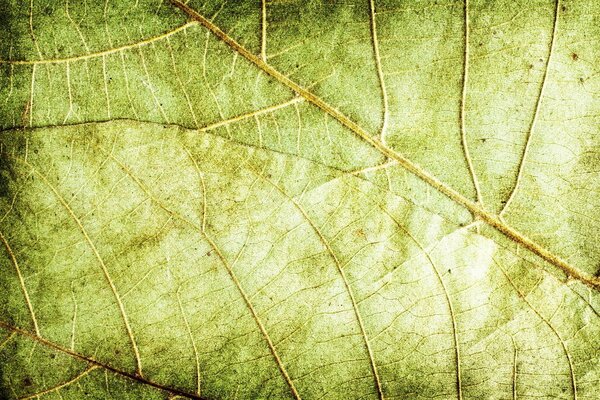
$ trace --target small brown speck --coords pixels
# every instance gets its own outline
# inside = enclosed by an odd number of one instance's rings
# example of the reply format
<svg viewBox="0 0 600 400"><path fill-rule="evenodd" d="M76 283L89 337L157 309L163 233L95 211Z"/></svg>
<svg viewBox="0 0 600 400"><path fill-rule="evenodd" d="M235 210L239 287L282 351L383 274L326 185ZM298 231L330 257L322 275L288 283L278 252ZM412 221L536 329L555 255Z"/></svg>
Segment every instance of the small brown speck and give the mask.
<svg viewBox="0 0 600 400"><path fill-rule="evenodd" d="M576 53L572 53L571 56L571 57L573 61L577 61L579 58L579 57Z"/></svg>

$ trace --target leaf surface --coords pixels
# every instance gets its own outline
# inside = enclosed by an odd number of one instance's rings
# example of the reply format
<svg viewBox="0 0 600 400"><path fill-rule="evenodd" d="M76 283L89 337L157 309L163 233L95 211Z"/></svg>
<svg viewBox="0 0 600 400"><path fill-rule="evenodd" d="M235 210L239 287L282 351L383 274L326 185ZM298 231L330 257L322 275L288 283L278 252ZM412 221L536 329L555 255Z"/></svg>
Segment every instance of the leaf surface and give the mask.
<svg viewBox="0 0 600 400"><path fill-rule="evenodd" d="M0 306L0 398L190 398L213 399L248 398L344 399L595 398L600 378L599 211L598 60L598 8L593 1L487 2L354 1L166 2L143 0L135 2L5 2L0 49L0 283L5 300Z"/></svg>

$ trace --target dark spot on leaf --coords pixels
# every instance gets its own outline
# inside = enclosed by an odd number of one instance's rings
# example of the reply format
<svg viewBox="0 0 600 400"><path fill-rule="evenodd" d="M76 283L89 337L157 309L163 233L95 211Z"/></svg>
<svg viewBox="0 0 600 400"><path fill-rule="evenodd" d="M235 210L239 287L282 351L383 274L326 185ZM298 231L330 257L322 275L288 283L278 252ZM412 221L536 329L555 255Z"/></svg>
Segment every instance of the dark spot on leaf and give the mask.
<svg viewBox="0 0 600 400"><path fill-rule="evenodd" d="M34 383L32 381L29 377L25 377L23 380L24 387L25 386L30 386Z"/></svg>
<svg viewBox="0 0 600 400"><path fill-rule="evenodd" d="M573 61L577 61L579 58L579 56L577 54L573 52L571 55L571 57Z"/></svg>

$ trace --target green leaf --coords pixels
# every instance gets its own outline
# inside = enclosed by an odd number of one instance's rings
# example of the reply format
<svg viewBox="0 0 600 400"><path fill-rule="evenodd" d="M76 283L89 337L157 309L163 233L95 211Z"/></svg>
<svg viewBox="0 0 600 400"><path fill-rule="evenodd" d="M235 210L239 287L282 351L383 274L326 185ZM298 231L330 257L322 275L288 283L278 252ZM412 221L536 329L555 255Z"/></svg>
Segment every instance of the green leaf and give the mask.
<svg viewBox="0 0 600 400"><path fill-rule="evenodd" d="M246 399L541 398L594 399L600 384L600 220L600 73L598 6L593 0L423 2L419 1L179 1L96 2L41 0L4 0L0 17L0 284L0 399L84 399Z"/></svg>

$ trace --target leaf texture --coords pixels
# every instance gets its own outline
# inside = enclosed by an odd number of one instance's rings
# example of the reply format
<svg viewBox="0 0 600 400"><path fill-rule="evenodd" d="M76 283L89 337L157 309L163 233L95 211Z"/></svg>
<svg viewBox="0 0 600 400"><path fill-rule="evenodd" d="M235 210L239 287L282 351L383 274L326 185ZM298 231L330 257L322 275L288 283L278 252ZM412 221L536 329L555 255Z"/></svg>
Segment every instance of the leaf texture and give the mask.
<svg viewBox="0 0 600 400"><path fill-rule="evenodd" d="M82 2L48 0L2 0L0 56L0 286L5 301L0 303L0 398L15 399L190 399L469 399L596 398L600 381L600 321L599 238L600 182L598 8L594 1L329 1L319 0Z"/></svg>

